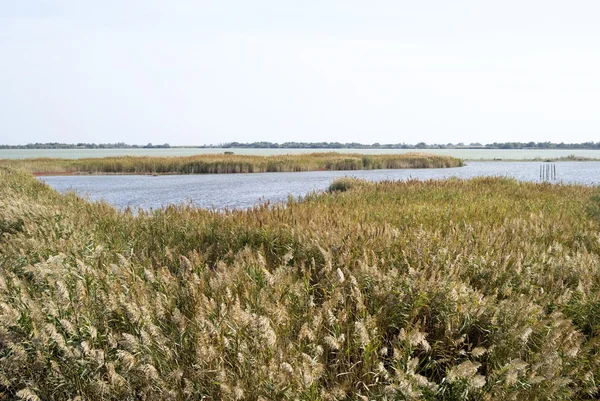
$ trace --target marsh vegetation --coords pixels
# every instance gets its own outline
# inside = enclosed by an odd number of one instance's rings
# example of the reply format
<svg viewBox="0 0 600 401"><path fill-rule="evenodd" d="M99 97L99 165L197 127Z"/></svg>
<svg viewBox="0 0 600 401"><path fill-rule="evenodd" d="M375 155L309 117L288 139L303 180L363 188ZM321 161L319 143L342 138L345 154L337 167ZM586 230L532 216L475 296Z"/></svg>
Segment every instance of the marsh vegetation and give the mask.
<svg viewBox="0 0 600 401"><path fill-rule="evenodd" d="M328 153L314 153L310 154L265 156L258 156L227 154L178 157L138 157L130 156L80 159L51 159L47 158L10 160L0 160L0 166L24 169L38 174L55 173L136 174L203 174L226 173L287 172L330 170L350 170L459 167L463 165L462 160L453 157L418 153L387 155L371 155Z"/></svg>
<svg viewBox="0 0 600 401"><path fill-rule="evenodd" d="M280 205L260 205L251 209L214 212L181 205L150 211L118 211L104 203L89 203L72 194L60 195L25 172L0 168L0 392L6 399L49 400L85 399L260 400L331 400L596 399L600 374L600 244L597 194L593 187L526 183L497 178L368 183L361 180L334 184L331 193L318 193Z"/></svg>

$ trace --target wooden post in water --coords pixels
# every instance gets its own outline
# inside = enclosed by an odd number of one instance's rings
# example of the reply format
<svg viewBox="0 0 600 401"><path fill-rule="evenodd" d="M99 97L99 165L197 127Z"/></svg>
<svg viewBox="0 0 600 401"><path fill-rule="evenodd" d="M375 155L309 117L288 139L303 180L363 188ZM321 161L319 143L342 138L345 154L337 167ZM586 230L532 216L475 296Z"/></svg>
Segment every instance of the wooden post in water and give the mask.
<svg viewBox="0 0 600 401"><path fill-rule="evenodd" d="M547 163L549 164L544 164L540 165L540 181L546 181L555 180L557 179L556 168L556 164L552 163Z"/></svg>

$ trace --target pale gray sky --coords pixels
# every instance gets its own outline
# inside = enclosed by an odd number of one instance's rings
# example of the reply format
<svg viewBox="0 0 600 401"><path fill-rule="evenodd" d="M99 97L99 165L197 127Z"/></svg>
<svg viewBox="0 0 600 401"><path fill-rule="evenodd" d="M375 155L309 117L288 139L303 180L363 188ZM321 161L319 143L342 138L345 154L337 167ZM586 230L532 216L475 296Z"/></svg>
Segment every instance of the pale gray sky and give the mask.
<svg viewBox="0 0 600 401"><path fill-rule="evenodd" d="M569 142L600 141L600 2L596 0L462 0L386 1L318 0L291 1L163 0L0 0L0 144L22 144L30 142L92 142L165 143L176 145L206 144L234 141L329 141L373 143L541 141Z"/></svg>

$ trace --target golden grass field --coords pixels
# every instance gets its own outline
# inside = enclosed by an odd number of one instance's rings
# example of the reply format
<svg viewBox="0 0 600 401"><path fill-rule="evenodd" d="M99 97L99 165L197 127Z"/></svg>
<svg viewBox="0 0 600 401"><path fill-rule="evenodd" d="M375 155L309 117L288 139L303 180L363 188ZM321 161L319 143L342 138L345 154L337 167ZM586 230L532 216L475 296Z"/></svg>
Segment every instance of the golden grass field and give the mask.
<svg viewBox="0 0 600 401"><path fill-rule="evenodd" d="M310 154L266 156L232 155L202 155L182 157L158 157L130 156L78 159L52 159L48 158L0 160L0 166L24 169L37 174L74 174L81 173L104 174L202 174L225 173L284 172L331 170L395 169L412 168L435 168L458 167L463 165L462 160L452 157L418 153L387 155L371 155L328 153L314 153Z"/></svg>
<svg viewBox="0 0 600 401"><path fill-rule="evenodd" d="M154 211L119 211L104 203L90 203L73 194L61 195L25 172L0 167L0 399L63 400L596 400L600 375L600 200L594 187L525 183L500 178L369 183L355 180L333 183L332 190L280 205L261 205L248 210L218 212L177 205Z"/></svg>

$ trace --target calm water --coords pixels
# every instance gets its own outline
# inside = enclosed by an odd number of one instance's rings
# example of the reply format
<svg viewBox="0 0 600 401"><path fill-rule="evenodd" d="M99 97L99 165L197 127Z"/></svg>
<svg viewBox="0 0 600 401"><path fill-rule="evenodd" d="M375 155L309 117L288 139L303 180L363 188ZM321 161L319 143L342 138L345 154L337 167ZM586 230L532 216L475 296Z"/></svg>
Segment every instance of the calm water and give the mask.
<svg viewBox="0 0 600 401"><path fill-rule="evenodd" d="M398 154L412 152L425 152L434 154L455 156L467 160L497 159L512 160L520 160L542 158L555 158L573 155L580 157L595 158L600 159L600 150L524 150L520 149L514 150L480 149L442 149L420 150L386 149L228 149L206 148L202 149L196 148L170 148L166 149L84 149L80 150L44 149L35 149L29 150L25 149L13 150L0 149L0 159L12 159L45 157L56 158L82 158L132 155L137 156L187 156L201 154L221 154L227 151L232 151L237 154L262 155L293 154L319 152L333 152L371 154Z"/></svg>
<svg viewBox="0 0 600 401"><path fill-rule="evenodd" d="M440 179L449 177L468 178L479 176L505 176L527 181L540 181L539 170L541 162L469 162L465 167L448 169L423 169L303 172L297 173L269 173L202 175L140 176L123 175L103 176L61 176L39 177L52 187L62 192L72 190L93 200L103 199L120 208L128 207L158 208L164 205L191 202L198 207L211 208L247 208L261 201L279 202L287 200L288 196L302 196L312 191L325 190L336 177L350 176L373 180ZM600 162L556 162L557 182L600 185Z"/></svg>

